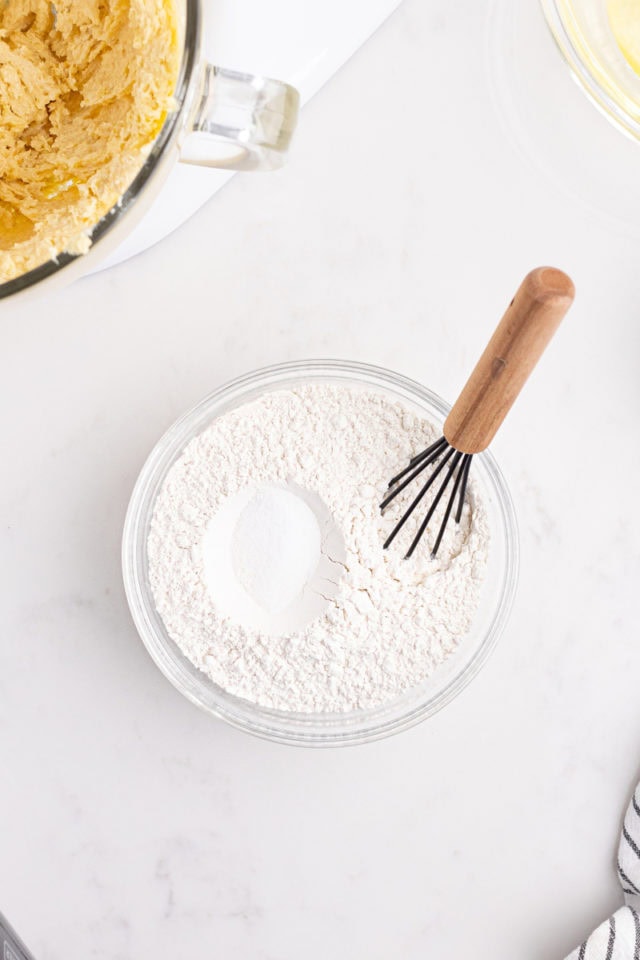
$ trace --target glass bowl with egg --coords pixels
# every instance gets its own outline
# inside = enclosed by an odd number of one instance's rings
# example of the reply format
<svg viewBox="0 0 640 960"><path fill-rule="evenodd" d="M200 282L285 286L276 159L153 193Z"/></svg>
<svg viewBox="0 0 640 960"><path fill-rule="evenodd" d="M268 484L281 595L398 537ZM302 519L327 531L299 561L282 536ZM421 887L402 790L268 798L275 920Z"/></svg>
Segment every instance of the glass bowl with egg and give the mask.
<svg viewBox="0 0 640 960"><path fill-rule="evenodd" d="M491 454L483 453L473 460L474 491L481 500L489 536L489 547L477 606L468 629L454 648L424 680L381 702L336 710L289 709L282 699L275 708L228 690L192 662L173 638L158 608L157 587L150 576L150 552L158 551L154 535L154 513L173 470L193 442L223 418L280 391L294 391L327 386L365 392L408 412L410 419L427 421L440 431L449 408L443 400L423 386L392 371L349 361L308 361L278 365L243 376L218 389L180 418L161 438L142 469L131 499L124 528L122 558L125 590L135 625L152 659L174 686L197 706L240 729L273 741L310 746L332 746L361 743L385 737L414 725L448 704L482 668L504 628L514 597L518 568L518 536L513 506L506 484ZM213 577L230 619L217 620L210 641L214 658L216 643L232 623L235 615L225 575L218 558ZM379 478L367 478L366 492L376 512L380 487L389 478L386 474ZM222 544L230 525L225 521L216 528L216 540ZM325 598L327 604L340 602L340 583L333 595ZM398 630L399 651L404 641ZM375 649L376 635L369 639Z"/></svg>
<svg viewBox="0 0 640 960"><path fill-rule="evenodd" d="M640 7L637 0L541 0L544 13L556 43L578 82L598 108L617 126L635 139L640 139Z"/></svg>

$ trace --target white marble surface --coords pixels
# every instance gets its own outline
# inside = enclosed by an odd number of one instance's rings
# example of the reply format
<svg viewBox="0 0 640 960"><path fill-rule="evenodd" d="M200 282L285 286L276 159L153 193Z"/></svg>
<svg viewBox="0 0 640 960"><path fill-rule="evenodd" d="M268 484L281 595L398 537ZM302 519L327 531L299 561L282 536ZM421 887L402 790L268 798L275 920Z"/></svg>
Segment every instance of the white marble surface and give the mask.
<svg viewBox="0 0 640 960"><path fill-rule="evenodd" d="M638 640L640 413L639 237L630 215L638 205L637 181L625 183L619 172L640 157L584 100L566 73L531 1L530 35L546 96L553 96L564 123L546 128L544 108L530 118L544 163L521 148L494 87L491 5L483 0L407 0L387 24L306 109L291 164L277 175L237 178L186 226L146 254L35 304L2 307L0 699L0 906L40 960L139 960L194 956L244 960L420 960L424 957L559 960L620 901L612 861L620 817L640 768L640 644ZM149 660L129 620L120 579L118 538L135 473L162 430L189 405L230 376L267 363L310 356L350 357L391 366L452 397L522 274L540 262L554 262L573 273L579 293L575 309L494 446L514 494L522 530L522 579L515 610L498 650L475 682L446 710L409 733L364 748L312 752L262 743L213 721L178 695ZM595 155L593 191L585 200L560 174L548 175L564 138L585 147L581 185ZM605 171L630 202L612 215L596 181Z"/></svg>

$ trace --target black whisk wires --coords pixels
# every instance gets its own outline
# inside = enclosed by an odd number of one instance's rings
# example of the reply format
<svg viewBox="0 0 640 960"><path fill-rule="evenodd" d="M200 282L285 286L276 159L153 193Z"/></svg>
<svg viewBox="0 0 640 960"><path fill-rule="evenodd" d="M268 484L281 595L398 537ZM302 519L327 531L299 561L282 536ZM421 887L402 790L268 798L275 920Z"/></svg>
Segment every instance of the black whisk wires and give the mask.
<svg viewBox="0 0 640 960"><path fill-rule="evenodd" d="M412 556L426 531L427 527L452 481L453 485L442 522L431 553L432 559L436 556L457 499L458 502L454 521L460 524L467 488L469 471L473 454L463 454L450 445L444 436L412 459L407 467L390 480L388 494L382 502L380 508L382 512L429 466L437 464L433 472L393 529L384 544L384 549L388 548L435 483L439 476L448 468L428 511L417 532L406 555L406 560Z"/></svg>

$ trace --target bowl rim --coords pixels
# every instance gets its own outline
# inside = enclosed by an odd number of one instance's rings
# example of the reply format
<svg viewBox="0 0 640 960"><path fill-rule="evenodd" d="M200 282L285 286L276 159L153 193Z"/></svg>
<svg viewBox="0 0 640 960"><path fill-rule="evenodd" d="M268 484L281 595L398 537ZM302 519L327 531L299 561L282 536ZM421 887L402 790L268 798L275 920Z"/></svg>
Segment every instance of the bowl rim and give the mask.
<svg viewBox="0 0 640 960"><path fill-rule="evenodd" d="M398 712L397 708L413 691L374 709L341 714L299 713L269 709L226 693L190 664L196 682L187 684L178 677L178 663L186 660L164 629L149 590L145 588L141 558L146 548L146 534L155 499L167 473L191 438L198 435L221 412L211 414L211 408L226 400L230 409L255 399L258 390L286 389L288 383L297 380L325 381L339 379L395 391L402 390L410 401L431 409L443 420L451 407L435 393L412 379L385 368L355 361L323 359L287 362L260 368L226 382L187 410L161 436L144 463L136 481L127 510L122 537L122 570L125 593L134 625L151 658L172 685L198 707L241 730L268 740L294 745L321 746L341 746L373 741L405 730L437 712L461 692L485 664L506 625L515 598L519 569L519 541L516 515L509 490L493 456L487 451L477 456L496 496L505 550L501 592L485 636L466 665L433 696ZM329 721L334 726L329 730L323 728Z"/></svg>

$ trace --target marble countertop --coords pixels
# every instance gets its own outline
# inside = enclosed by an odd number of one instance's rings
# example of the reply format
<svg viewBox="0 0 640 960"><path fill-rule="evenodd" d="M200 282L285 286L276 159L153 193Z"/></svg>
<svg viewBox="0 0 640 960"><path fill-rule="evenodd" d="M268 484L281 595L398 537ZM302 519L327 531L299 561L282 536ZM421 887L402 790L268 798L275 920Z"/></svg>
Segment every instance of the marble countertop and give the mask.
<svg viewBox="0 0 640 960"><path fill-rule="evenodd" d="M308 106L288 168L273 175L237 177L183 228L145 254L39 301L3 307L0 364L2 464L0 703L0 907L39 960L142 960L197 956L242 960L417 960L424 957L559 960L621 901L612 865L621 815L640 771L639 514L634 495L640 471L637 180L624 180L640 154L590 106L565 71L533 0L524 0L526 53L540 72L519 70L505 87L500 0L409 0ZM123 596L118 549L124 513L138 469L162 431L187 407L228 378L264 364L307 357L354 358L395 368L452 398L525 271L545 261L565 268L577 282L577 304L493 446L512 490L521 526L522 570L516 606L500 645L478 678L442 713L400 736L364 747L316 752L263 743L200 714L163 679L138 640ZM522 128L507 92L528 81L541 95L537 109L521 100ZM585 158L571 169L572 149Z"/></svg>

